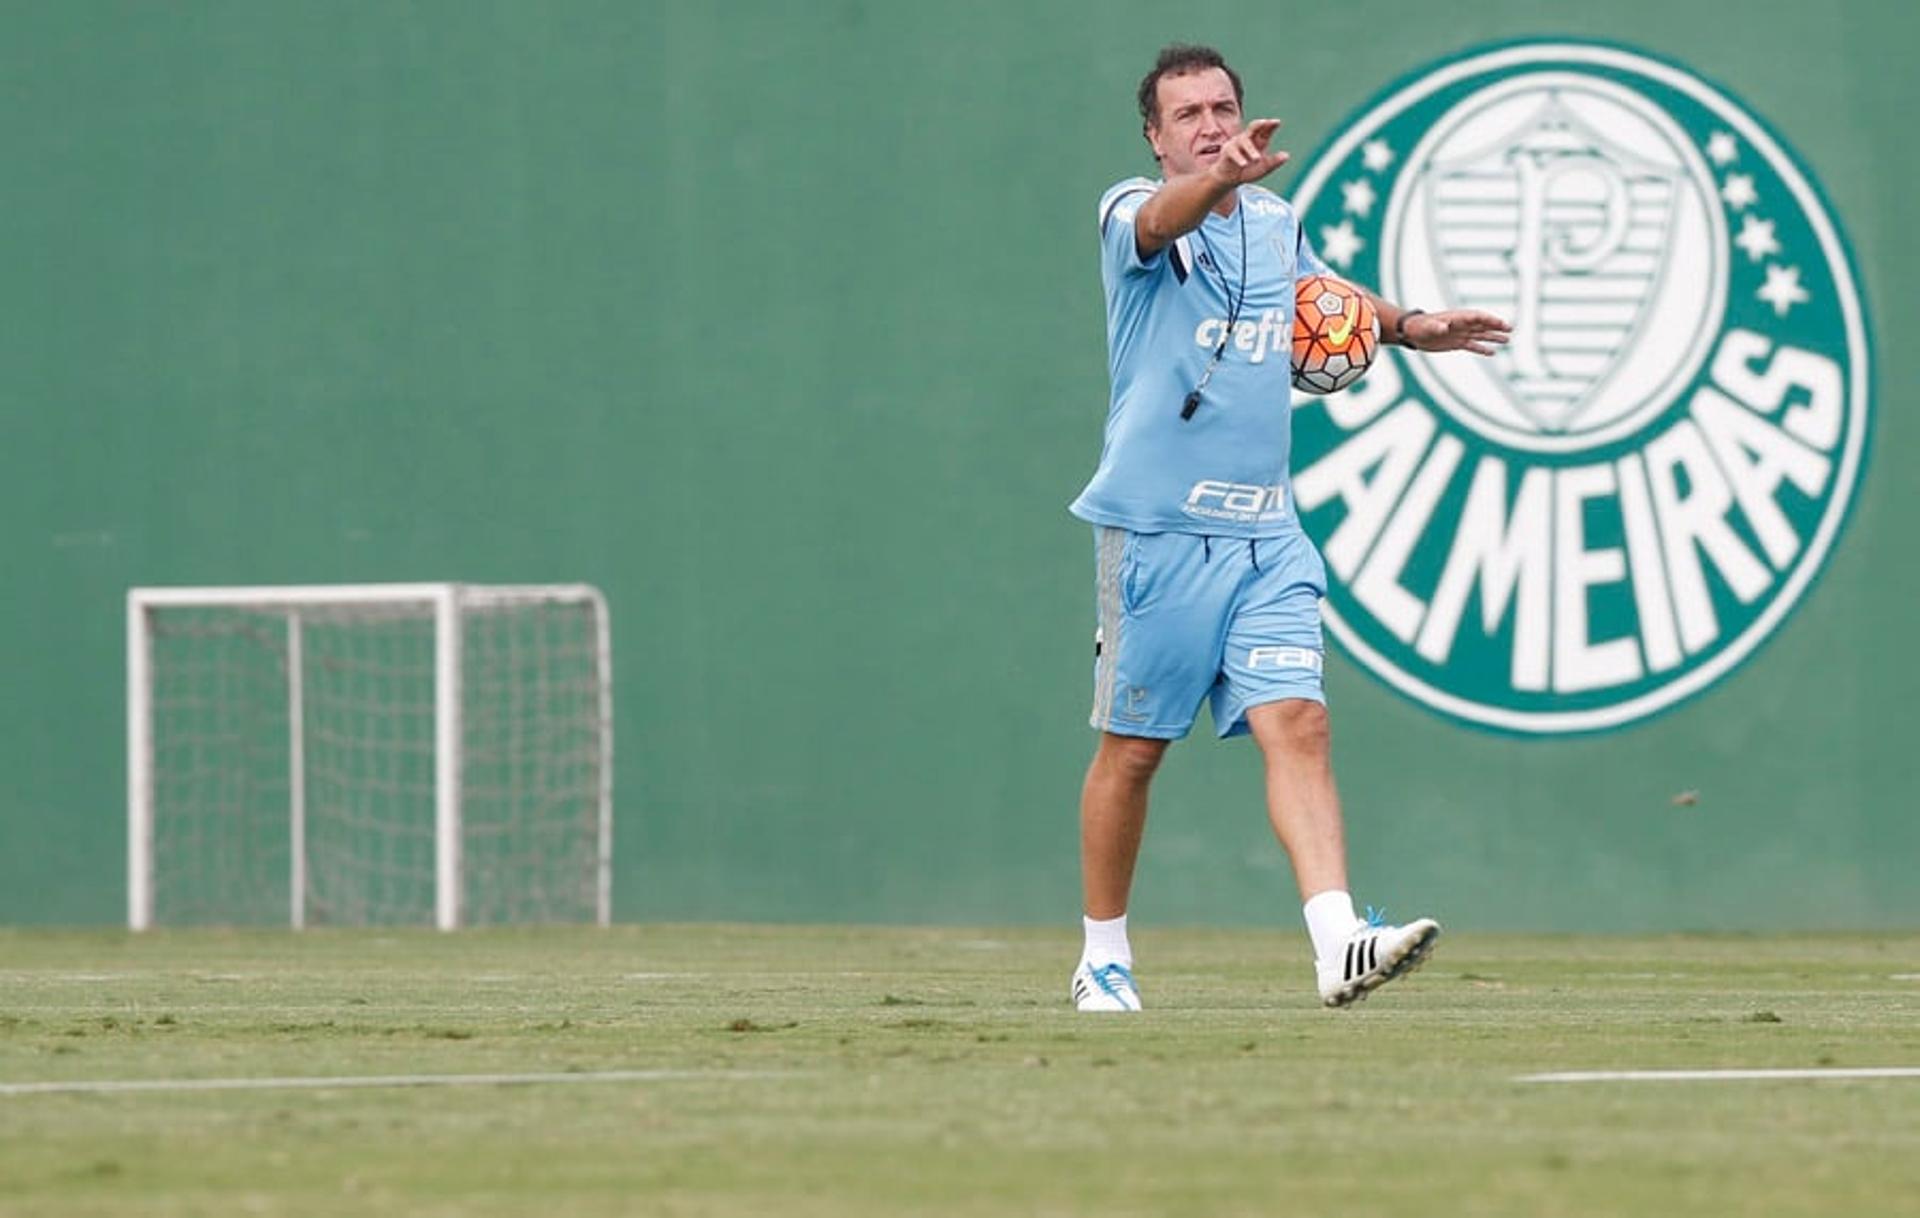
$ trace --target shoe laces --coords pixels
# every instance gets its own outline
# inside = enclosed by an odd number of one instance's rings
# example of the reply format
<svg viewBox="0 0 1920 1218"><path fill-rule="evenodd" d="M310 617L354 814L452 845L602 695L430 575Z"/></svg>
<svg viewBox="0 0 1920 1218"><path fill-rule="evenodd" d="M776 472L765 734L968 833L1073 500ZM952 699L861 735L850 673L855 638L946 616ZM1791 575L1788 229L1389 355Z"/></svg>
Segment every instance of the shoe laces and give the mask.
<svg viewBox="0 0 1920 1218"><path fill-rule="evenodd" d="M1365 907L1365 926L1371 930L1387 926L1385 906L1377 908L1368 903Z"/></svg>
<svg viewBox="0 0 1920 1218"><path fill-rule="evenodd" d="M1117 994L1115 981L1122 983L1129 989L1137 989L1129 971L1125 966L1116 962L1089 969L1091 975L1097 986L1109 994Z"/></svg>

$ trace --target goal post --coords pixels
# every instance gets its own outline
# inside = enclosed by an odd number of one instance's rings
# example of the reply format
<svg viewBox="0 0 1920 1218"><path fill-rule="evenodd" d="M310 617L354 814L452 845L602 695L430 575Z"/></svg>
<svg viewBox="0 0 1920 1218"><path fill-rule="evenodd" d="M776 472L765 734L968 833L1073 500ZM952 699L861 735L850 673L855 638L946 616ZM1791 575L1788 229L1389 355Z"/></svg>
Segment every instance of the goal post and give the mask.
<svg viewBox="0 0 1920 1218"><path fill-rule="evenodd" d="M467 925L611 920L612 734L610 631L605 599L590 585L401 584L130 589L127 599L128 922L133 929L175 924L429 925L448 930Z"/></svg>

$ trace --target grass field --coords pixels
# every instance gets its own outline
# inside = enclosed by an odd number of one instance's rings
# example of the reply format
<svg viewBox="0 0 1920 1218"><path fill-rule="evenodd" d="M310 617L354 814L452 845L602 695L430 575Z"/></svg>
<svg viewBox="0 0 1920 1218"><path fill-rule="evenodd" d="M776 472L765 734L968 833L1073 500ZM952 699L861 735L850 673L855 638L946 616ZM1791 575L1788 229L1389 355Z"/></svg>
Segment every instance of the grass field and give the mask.
<svg viewBox="0 0 1920 1218"><path fill-rule="evenodd" d="M0 1095L0 1215L1040 1215L1899 1215L1920 1213L1920 1080L1548 1083L1516 1081L1526 1072L1636 1068L1920 1066L1920 936L1569 938L1452 935L1427 969L1350 1012L1325 1012L1313 1001L1302 938L1291 933L1147 932L1135 938L1149 1012L1136 1018L1076 1016L1063 1001L1075 940L1060 932L671 926L513 933L0 933L0 1083L662 1071L670 1073L576 1083Z"/></svg>

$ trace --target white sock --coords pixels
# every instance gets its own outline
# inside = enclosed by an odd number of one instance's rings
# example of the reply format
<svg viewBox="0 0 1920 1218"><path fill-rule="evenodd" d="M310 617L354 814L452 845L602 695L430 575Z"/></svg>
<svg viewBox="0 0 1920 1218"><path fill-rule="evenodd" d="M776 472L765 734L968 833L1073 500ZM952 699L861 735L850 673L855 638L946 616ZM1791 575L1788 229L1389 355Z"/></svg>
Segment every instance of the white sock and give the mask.
<svg viewBox="0 0 1920 1218"><path fill-rule="evenodd" d="M1117 963L1131 970L1133 961L1127 932L1127 916L1123 914L1113 919L1097 920L1083 915L1084 939L1082 962L1096 966Z"/></svg>
<svg viewBox="0 0 1920 1218"><path fill-rule="evenodd" d="M1342 889L1319 892L1304 904L1304 914L1317 961L1333 959L1343 948L1361 922L1353 907L1350 894Z"/></svg>

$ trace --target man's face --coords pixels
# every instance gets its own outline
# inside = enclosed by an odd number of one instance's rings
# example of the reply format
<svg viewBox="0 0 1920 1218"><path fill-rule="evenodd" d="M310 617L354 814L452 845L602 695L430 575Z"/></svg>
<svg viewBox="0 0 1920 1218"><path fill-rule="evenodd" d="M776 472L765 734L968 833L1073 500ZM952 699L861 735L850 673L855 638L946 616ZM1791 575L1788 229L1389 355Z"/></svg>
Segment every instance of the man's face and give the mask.
<svg viewBox="0 0 1920 1218"><path fill-rule="evenodd" d="M1208 168L1220 155L1222 145L1240 130L1242 117L1231 80L1223 69L1207 68L1192 73L1162 76L1156 83L1158 108L1157 119L1148 125L1148 137L1167 178Z"/></svg>

